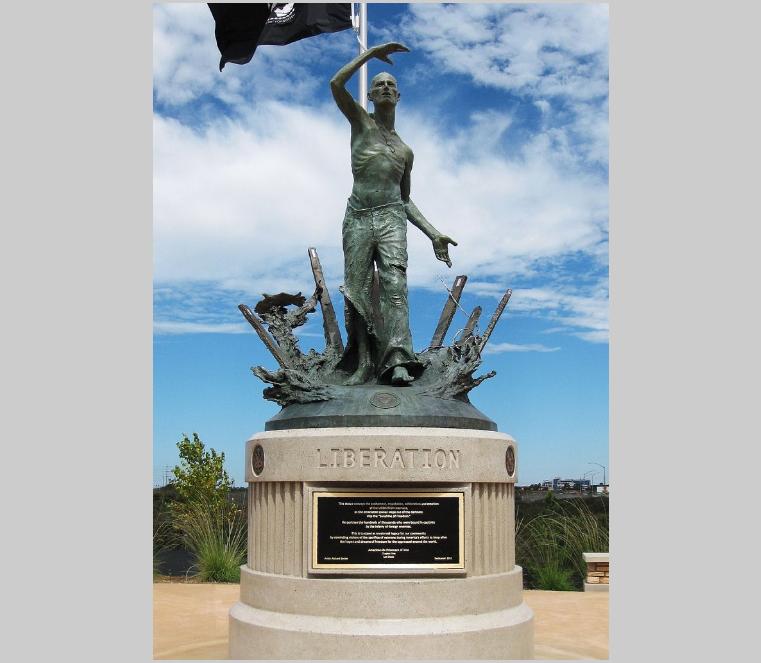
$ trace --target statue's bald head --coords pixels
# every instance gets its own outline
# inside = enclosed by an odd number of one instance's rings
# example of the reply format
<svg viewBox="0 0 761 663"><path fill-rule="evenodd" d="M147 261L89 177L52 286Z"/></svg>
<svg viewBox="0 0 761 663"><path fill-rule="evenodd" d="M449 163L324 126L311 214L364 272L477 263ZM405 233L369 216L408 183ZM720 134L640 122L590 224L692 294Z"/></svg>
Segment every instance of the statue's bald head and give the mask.
<svg viewBox="0 0 761 663"><path fill-rule="evenodd" d="M389 73L385 72L381 72L372 78L368 94L368 98L376 105L379 103L391 103L396 104L401 96L398 90L396 78Z"/></svg>
<svg viewBox="0 0 761 663"><path fill-rule="evenodd" d="M370 85L374 85L378 80L390 79L396 85L397 82L394 76L387 72L382 72L373 77Z"/></svg>

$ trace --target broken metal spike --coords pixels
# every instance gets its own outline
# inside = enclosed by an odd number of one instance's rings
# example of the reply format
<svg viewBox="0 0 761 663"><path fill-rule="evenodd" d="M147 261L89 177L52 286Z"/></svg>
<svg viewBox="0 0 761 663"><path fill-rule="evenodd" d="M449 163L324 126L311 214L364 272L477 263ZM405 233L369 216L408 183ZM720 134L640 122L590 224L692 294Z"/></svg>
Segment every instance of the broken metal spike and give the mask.
<svg viewBox="0 0 761 663"><path fill-rule="evenodd" d="M316 287L320 289L320 295L319 299L323 318L323 323L326 345L334 347L339 353L343 352L344 348L334 309L331 300L329 292L326 286L322 269L316 249L310 246L308 253Z"/></svg>
<svg viewBox="0 0 761 663"><path fill-rule="evenodd" d="M467 279L467 275L459 275L455 279L452 289L449 294L430 344L428 349L435 349L441 347L454 315Z"/></svg>
<svg viewBox="0 0 761 663"><path fill-rule="evenodd" d="M479 344L478 351L481 354L505 308L509 300L512 293L512 290L508 288L499 303L492 316Z"/></svg>
<svg viewBox="0 0 761 663"><path fill-rule="evenodd" d="M252 312L248 306L240 304L238 308L257 333L261 340L277 361L282 368L288 368L288 362L284 355L274 340L269 333L264 327L262 321Z"/></svg>

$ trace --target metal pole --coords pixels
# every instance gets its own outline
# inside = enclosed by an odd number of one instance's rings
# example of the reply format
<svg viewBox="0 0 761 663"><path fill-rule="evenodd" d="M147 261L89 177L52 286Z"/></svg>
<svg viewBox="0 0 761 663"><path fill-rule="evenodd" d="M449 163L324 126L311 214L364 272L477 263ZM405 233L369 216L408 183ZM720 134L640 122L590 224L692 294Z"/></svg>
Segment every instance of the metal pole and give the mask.
<svg viewBox="0 0 761 663"><path fill-rule="evenodd" d="M360 40L359 51L360 55L367 50L367 2L359 3L359 42ZM360 68L359 73L359 102L363 109L367 110L368 103L367 94L367 64L363 64Z"/></svg>
<svg viewBox="0 0 761 663"><path fill-rule="evenodd" d="M597 465L603 469L603 485L607 485L606 482L606 466L603 465L598 463L592 462L588 462L588 464L593 464Z"/></svg>

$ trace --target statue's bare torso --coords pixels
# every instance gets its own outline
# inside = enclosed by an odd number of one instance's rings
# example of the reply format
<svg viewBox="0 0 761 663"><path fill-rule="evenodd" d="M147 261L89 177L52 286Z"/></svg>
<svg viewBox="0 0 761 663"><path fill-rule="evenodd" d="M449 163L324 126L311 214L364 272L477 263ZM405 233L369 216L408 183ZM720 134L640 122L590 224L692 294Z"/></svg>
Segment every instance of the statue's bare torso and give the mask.
<svg viewBox="0 0 761 663"><path fill-rule="evenodd" d="M361 122L361 127L352 132L351 151L351 161L354 183L349 203L356 208L367 208L402 201L402 192L401 185L405 174L410 172L413 155L411 150L394 131L389 131L377 125L372 116L368 116L365 122Z"/></svg>

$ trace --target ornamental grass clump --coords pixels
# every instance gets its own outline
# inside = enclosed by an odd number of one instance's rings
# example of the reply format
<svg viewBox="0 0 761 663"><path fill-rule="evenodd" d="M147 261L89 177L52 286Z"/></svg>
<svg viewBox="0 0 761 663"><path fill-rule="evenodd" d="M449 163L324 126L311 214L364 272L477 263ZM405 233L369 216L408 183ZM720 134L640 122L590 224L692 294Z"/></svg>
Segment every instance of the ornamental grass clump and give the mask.
<svg viewBox="0 0 761 663"><path fill-rule="evenodd" d="M596 517L584 501L574 501L563 505L562 509L565 517L559 519L558 534L567 553L568 559L577 577L581 580L586 574L586 563L583 558L583 552L609 552L609 542L608 515L605 511L602 519Z"/></svg>
<svg viewBox="0 0 761 663"><path fill-rule="evenodd" d="M593 514L586 502L577 500L564 502L549 497L545 511L527 520L520 520L516 527L516 561L526 570L528 585L537 589L564 591L580 588L586 572L586 564L583 559L583 552L608 552L608 519L606 511L600 519Z"/></svg>
<svg viewBox="0 0 761 663"><path fill-rule="evenodd" d="M541 514L528 521L519 521L516 530L516 551L517 561L526 569L528 584L537 589L555 591L573 591L572 571L568 563L568 556L561 539L558 534L562 524L559 518L553 514Z"/></svg>
<svg viewBox="0 0 761 663"><path fill-rule="evenodd" d="M170 545L172 533L170 522L161 514L154 514L153 525L153 574L154 578L160 574L161 570L161 565L160 554Z"/></svg>
<svg viewBox="0 0 761 663"><path fill-rule="evenodd" d="M182 533L182 540L185 546L194 556L196 561L193 567L199 580L207 582L240 582L240 567L246 560L247 529L244 513L232 503L210 505L203 502L195 502L188 505L179 518L178 525Z"/></svg>
<svg viewBox="0 0 761 663"><path fill-rule="evenodd" d="M551 561L534 567L532 571L534 583L537 589L552 591L573 591L577 588L574 585L571 571L561 566L555 561Z"/></svg>

